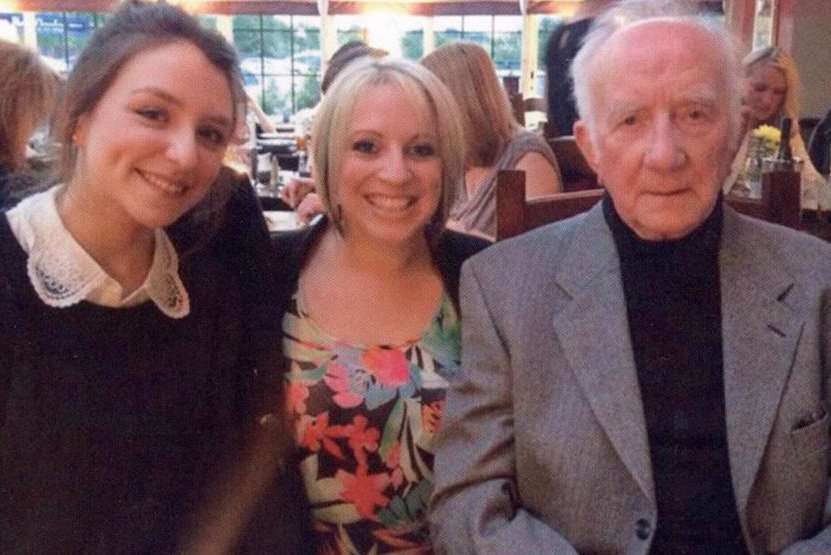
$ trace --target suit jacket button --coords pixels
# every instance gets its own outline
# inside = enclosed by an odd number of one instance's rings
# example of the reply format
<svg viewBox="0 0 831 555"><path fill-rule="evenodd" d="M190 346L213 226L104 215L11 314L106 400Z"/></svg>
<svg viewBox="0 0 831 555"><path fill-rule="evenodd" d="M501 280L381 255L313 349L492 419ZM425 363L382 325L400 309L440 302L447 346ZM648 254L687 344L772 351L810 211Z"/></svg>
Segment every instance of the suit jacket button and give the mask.
<svg viewBox="0 0 831 555"><path fill-rule="evenodd" d="M637 520L635 528L635 532L637 539L644 540L648 539L651 533L652 529L650 522L646 519L642 518Z"/></svg>

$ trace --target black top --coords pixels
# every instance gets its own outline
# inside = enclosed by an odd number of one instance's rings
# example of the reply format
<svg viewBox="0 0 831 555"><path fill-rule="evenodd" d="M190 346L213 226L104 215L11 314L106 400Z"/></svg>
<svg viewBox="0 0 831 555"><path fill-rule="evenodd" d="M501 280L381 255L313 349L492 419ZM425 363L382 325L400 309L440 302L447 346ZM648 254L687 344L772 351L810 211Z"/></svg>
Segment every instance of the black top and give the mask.
<svg viewBox="0 0 831 555"><path fill-rule="evenodd" d="M322 218L316 224L299 230L277 234L272 238L276 260L280 261L276 270L276 280L272 288L283 308L287 307L296 289L300 274L314 245L322 236L329 224L327 218ZM466 234L445 230L437 239L432 248L433 259L443 279L445 288L459 311L459 285L461 265L468 258L490 245L489 241Z"/></svg>
<svg viewBox="0 0 831 555"><path fill-rule="evenodd" d="M820 173L827 176L831 171L831 108L825 116L814 129L811 136L808 149L809 155L814 166Z"/></svg>
<svg viewBox="0 0 831 555"><path fill-rule="evenodd" d="M267 233L252 193L241 189L226 208L222 225L209 243L181 258L180 274L191 298L191 313L183 319L166 318L151 301L132 308L115 309L82 302L67 308L50 308L39 299L26 274L26 256L13 235L4 216L0 214L0 332L0 494L0 553L57 553L170 553L204 496L214 488L224 459L234 460L249 416L248 401L256 370L272 362L279 324L263 285L271 267ZM287 554L299 550L296 524L303 516L274 511L271 526ZM189 238L173 230L171 237L182 252Z"/></svg>
<svg viewBox="0 0 831 555"><path fill-rule="evenodd" d="M604 216L612 232L619 256L632 345L648 435L658 515L657 528L650 552L654 554L747 554L742 536L730 472L725 415L718 253L721 233L722 212L720 199L711 214L699 227L680 240L652 242L641 239L621 220L608 196L603 201Z"/></svg>

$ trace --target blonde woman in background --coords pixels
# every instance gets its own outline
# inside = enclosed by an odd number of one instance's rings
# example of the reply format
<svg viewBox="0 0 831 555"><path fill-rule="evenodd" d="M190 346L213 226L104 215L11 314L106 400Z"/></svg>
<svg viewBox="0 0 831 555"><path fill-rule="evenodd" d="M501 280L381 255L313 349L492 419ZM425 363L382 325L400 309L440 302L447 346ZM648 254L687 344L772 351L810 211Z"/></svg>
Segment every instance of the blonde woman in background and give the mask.
<svg viewBox="0 0 831 555"><path fill-rule="evenodd" d="M45 64L35 52L13 43L0 40L0 208L10 202L9 196L14 194L18 190L27 188L33 184L31 178L25 175L27 145L34 131L49 118L53 111L59 87L59 76Z"/></svg>
<svg viewBox="0 0 831 555"><path fill-rule="evenodd" d="M735 184L737 177L744 169L748 153L749 140L754 130L763 124L779 128L781 118L786 117L792 119L792 130L790 139L793 155L803 161L802 174L802 207L806 209L831 208L831 192L825 180L812 164L799 130L799 105L800 79L794 59L785 51L777 47L768 47L750 52L742 62L744 73L742 96L742 113L744 124L743 138L732 166L732 172L724 184L724 192L728 194Z"/></svg>
<svg viewBox="0 0 831 555"><path fill-rule="evenodd" d="M459 200L451 212L449 227L493 238L496 232L496 175L500 169L514 169L526 171L526 197L531 198L562 191L559 168L555 156L543 138L526 130L514 119L506 92L500 83L491 59L483 48L473 43L453 43L441 47L423 58L421 63L435 74L448 87L460 106L467 154L464 187Z"/></svg>

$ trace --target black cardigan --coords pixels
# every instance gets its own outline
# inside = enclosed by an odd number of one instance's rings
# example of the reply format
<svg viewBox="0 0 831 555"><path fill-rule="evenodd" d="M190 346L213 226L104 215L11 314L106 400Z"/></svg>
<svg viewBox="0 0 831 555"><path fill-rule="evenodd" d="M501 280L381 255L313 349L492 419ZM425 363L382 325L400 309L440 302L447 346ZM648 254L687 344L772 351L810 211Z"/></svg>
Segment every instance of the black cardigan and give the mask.
<svg viewBox="0 0 831 555"><path fill-rule="evenodd" d="M0 212L0 419L0 553L173 553L181 532L220 478L217 461L235 457L252 410L249 404L256 372L279 360L279 317L267 286L273 267L268 233L252 190L241 187L231 197L212 238L194 249L191 223L184 221L171 230L171 237L182 254L180 272L191 299L191 313L179 321L163 316L151 301L128 309L111 309L83 302L68 308L51 308L39 300L26 275L26 257ZM294 496L292 483L278 483L270 499L270 513L245 535L239 553L301 552L302 512L283 509Z"/></svg>
<svg viewBox="0 0 831 555"><path fill-rule="evenodd" d="M328 225L327 218L322 218L316 224L294 231L279 233L272 238L277 268L275 274L276 278L272 291L276 297L283 314L296 290L301 271L305 264L312 248L320 238ZM450 296L459 315L459 283L461 266L466 259L490 245L489 241L466 234L445 230L438 238L432 250L433 258L442 277L445 289Z"/></svg>

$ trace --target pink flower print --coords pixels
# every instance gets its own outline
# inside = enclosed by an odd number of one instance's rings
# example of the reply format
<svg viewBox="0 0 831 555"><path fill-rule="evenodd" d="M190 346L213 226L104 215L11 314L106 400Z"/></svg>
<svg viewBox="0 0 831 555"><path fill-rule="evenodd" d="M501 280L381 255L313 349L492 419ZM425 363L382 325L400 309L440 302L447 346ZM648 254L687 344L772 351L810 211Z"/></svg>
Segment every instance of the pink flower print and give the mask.
<svg viewBox="0 0 831 555"><path fill-rule="evenodd" d="M401 386L407 383L410 379L409 364L401 350L376 347L372 347L363 353L362 362L368 371L375 376L379 383L383 386L393 388Z"/></svg>
<svg viewBox="0 0 831 555"><path fill-rule="evenodd" d="M300 441L300 445L310 450L315 452L320 450L321 446L328 452L339 459L344 459L343 453L340 447L327 436L333 435L337 436L337 433L331 435L328 424L329 412L323 412L315 418L311 418L305 415L301 419L301 425L306 424Z"/></svg>
<svg viewBox="0 0 831 555"><path fill-rule="evenodd" d="M341 495L343 500L353 504L359 514L364 518L374 519L374 507L386 507L390 500L382 493L389 483L389 477L385 474L368 475L367 467L358 467L357 472L353 475L343 470L338 470L335 477L344 486Z"/></svg>
<svg viewBox="0 0 831 555"><path fill-rule="evenodd" d="M378 441L380 437L380 432L375 428L367 428L368 421L366 417L361 415L356 415L353 420L353 424L347 426L346 429L348 440L348 444L353 451L359 467L368 467L367 452L376 452L378 448Z"/></svg>
<svg viewBox="0 0 831 555"><path fill-rule="evenodd" d="M288 384L287 397L289 406L289 410L295 414L301 415L306 413L306 401L309 396L309 390L306 384L296 381L289 381Z"/></svg>
<svg viewBox="0 0 831 555"><path fill-rule="evenodd" d="M327 371L324 377L324 381L331 390L337 393L333 396L334 403L343 408L353 408L359 406L363 401L363 396L356 393L353 390L348 370L342 365L336 362L330 362L327 366Z"/></svg>

